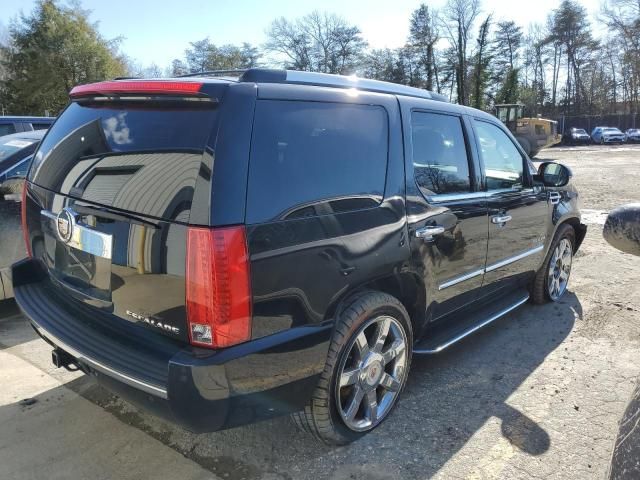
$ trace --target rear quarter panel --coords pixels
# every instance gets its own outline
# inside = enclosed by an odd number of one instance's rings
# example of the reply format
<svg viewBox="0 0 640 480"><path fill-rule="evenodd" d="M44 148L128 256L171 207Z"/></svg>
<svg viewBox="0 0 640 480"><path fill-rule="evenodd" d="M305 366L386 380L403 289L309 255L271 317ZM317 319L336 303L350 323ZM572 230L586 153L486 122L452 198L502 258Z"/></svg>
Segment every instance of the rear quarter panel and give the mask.
<svg viewBox="0 0 640 480"><path fill-rule="evenodd" d="M378 207L341 213L255 224L247 227L248 245L250 254L253 302L253 337L257 338L290 328L319 323L332 317L336 306L347 294L366 282L402 270L409 256L404 199L404 177L401 122L396 98L389 95L362 93L355 96L341 89L279 85L258 85L259 98L355 103L382 106L388 114L389 148L384 198Z"/></svg>

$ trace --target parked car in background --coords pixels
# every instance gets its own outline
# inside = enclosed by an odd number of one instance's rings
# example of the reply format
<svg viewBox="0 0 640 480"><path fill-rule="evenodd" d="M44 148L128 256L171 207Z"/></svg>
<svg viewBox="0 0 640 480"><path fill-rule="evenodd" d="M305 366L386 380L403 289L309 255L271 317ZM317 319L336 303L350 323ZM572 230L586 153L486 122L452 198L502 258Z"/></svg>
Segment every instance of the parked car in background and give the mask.
<svg viewBox="0 0 640 480"><path fill-rule="evenodd" d="M26 253L20 219L22 192L25 177L34 152L39 142L45 134L46 130L37 130L0 137L0 300L11 298L13 294L10 272L10 266L15 262L25 257Z"/></svg>
<svg viewBox="0 0 640 480"><path fill-rule="evenodd" d="M629 143L636 143L640 142L640 129L627 129L625 133L625 141Z"/></svg>
<svg viewBox="0 0 640 480"><path fill-rule="evenodd" d="M587 144L591 142L591 137L584 129L572 127L572 128L566 130L563 135L563 143L566 145L572 145Z"/></svg>
<svg viewBox="0 0 640 480"><path fill-rule="evenodd" d="M16 302L37 331L53 348L52 360L57 367L78 367L119 394L196 432L228 428L291 412L300 427L329 444L344 444L357 439L387 419L406 382L413 355L436 354L528 301L542 303L560 300L567 289L573 256L586 234L569 168L553 162L542 162L537 171L521 146L503 123L485 112L450 103L439 94L391 83L326 74L250 68L235 81L204 73L198 78L112 81L73 88L70 103L37 149L25 186L23 220L29 258L12 266Z"/></svg>
<svg viewBox="0 0 640 480"><path fill-rule="evenodd" d="M619 143L625 143L625 134L617 128L613 127L596 127L593 131L591 135L592 140L594 143L598 143L602 145L606 144Z"/></svg>
<svg viewBox="0 0 640 480"><path fill-rule="evenodd" d="M6 135L37 130L45 130L49 128L56 118L52 117L38 117L16 116L0 116L0 137Z"/></svg>

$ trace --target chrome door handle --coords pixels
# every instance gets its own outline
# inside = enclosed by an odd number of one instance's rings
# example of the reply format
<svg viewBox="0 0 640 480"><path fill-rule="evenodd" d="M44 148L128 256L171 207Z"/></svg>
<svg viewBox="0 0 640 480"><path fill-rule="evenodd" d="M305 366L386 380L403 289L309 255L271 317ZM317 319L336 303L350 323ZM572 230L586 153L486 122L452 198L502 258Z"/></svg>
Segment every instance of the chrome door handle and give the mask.
<svg viewBox="0 0 640 480"><path fill-rule="evenodd" d="M426 241L433 240L433 236L441 234L445 232L445 228L441 226L426 226L416 230L415 234L417 238L421 238Z"/></svg>
<svg viewBox="0 0 640 480"><path fill-rule="evenodd" d="M551 204L555 204L554 205L559 203L561 198L561 194L560 193L555 191L551 191L550 193L549 191L549 199Z"/></svg>
<svg viewBox="0 0 640 480"><path fill-rule="evenodd" d="M491 222L495 224L503 224L512 220L512 216L508 215L497 215L491 217Z"/></svg>

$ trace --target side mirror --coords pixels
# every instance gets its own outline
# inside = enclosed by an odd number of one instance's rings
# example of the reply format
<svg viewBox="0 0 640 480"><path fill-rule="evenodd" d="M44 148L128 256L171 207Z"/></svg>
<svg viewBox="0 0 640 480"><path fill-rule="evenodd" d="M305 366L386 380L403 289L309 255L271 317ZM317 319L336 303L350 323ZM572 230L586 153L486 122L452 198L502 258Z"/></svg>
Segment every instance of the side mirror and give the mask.
<svg viewBox="0 0 640 480"><path fill-rule="evenodd" d="M615 209L610 212L606 220L603 231L603 235L606 241L613 247L626 253L640 256L640 203L635 203L622 206Z"/></svg>
<svg viewBox="0 0 640 480"><path fill-rule="evenodd" d="M570 169L564 165L553 162L544 162L539 166L538 171L537 180L541 181L545 186L552 187L562 187L567 185L572 176L572 173Z"/></svg>

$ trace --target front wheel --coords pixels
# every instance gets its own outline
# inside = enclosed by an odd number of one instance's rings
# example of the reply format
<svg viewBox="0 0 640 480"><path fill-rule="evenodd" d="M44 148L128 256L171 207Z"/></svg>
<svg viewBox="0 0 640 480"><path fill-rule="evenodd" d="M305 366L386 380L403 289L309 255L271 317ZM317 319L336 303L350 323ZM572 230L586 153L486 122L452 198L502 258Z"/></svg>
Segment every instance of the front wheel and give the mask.
<svg viewBox="0 0 640 480"><path fill-rule="evenodd" d="M304 411L292 415L295 423L302 429L328 444L343 445L356 440L376 427L389 416L406 382L410 365L413 339L410 321L405 308L396 298L382 292L370 292L356 297L342 312L337 322L325 367L311 401Z"/></svg>
<svg viewBox="0 0 640 480"><path fill-rule="evenodd" d="M566 224L560 226L543 264L535 277L531 291L531 298L534 303L541 304L550 301L556 302L565 294L570 276L575 244L575 231L571 226Z"/></svg>

